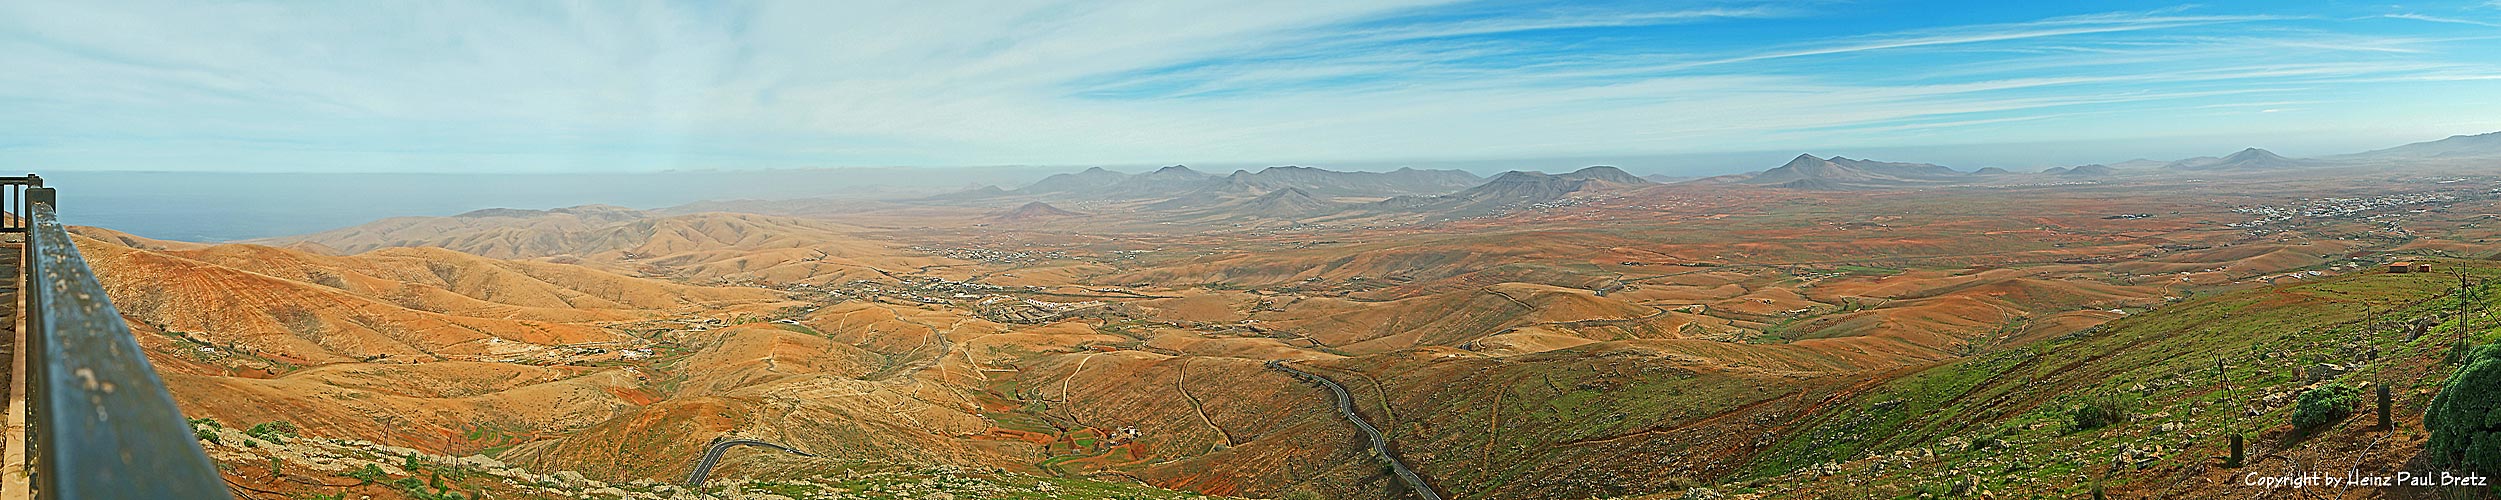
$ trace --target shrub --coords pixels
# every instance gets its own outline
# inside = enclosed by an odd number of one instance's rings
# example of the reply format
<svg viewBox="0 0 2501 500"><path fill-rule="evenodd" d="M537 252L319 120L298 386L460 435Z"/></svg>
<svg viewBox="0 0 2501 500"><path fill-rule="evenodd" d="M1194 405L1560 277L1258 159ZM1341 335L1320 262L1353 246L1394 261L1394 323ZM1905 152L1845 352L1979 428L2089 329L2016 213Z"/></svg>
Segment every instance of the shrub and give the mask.
<svg viewBox="0 0 2501 500"><path fill-rule="evenodd" d="M2501 474L2501 417L2501 388L2501 345L2486 345L2477 347L2463 359L2460 367L2447 380L2445 387L2436 395L2426 412L2424 422L2430 436L2424 448L2435 462L2445 466L2453 466L2484 474Z"/></svg>
<svg viewBox="0 0 2501 500"><path fill-rule="evenodd" d="M297 437L298 428L290 422L284 421L275 421L257 424L245 431L247 435L264 440L273 441L285 441L281 437L290 438Z"/></svg>
<svg viewBox="0 0 2501 500"><path fill-rule="evenodd" d="M2305 391L2299 395L2290 421L2296 428L2306 432L2337 422L2350 415L2357 398L2358 390L2341 384L2330 384Z"/></svg>
<svg viewBox="0 0 2501 500"><path fill-rule="evenodd" d="M196 439L214 444L222 444L218 431L223 427L219 422L210 418L188 419L194 431Z"/></svg>
<svg viewBox="0 0 2501 500"><path fill-rule="evenodd" d="M361 481L359 485L373 484L380 482L386 477L386 473L376 465L368 463L361 468L348 471L342 475Z"/></svg>
<svg viewBox="0 0 2501 500"><path fill-rule="evenodd" d="M2071 418L2072 428L2079 431L2096 429L2126 421L2128 417L2127 404L2123 397L2108 395L2089 398L2072 412Z"/></svg>
<svg viewBox="0 0 2501 500"><path fill-rule="evenodd" d="M1980 451L1995 448L2002 448L2006 446L2005 436L2012 434L2013 428L2000 428L1978 436L1970 440L1966 449L1960 451Z"/></svg>

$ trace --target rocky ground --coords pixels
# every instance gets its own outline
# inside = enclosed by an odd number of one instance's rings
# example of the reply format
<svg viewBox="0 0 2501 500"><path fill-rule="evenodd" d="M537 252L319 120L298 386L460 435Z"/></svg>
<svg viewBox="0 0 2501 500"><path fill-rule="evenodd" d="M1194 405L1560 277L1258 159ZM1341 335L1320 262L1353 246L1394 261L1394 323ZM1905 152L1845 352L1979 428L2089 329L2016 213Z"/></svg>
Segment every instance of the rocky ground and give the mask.
<svg viewBox="0 0 2501 500"><path fill-rule="evenodd" d="M699 489L647 479L613 483L590 479L575 471L536 472L481 455L454 457L359 440L301 436L287 423L262 423L242 430L203 418L192 423L197 435L228 480L231 491L243 499L386 499L457 500L497 498L628 500L698 499L787 500L895 499L900 500L1015 499L1127 499L1144 500L1221 498L1112 481L1069 478L1049 478L948 466L908 465L883 462L800 460L775 461L736 477L720 475Z"/></svg>

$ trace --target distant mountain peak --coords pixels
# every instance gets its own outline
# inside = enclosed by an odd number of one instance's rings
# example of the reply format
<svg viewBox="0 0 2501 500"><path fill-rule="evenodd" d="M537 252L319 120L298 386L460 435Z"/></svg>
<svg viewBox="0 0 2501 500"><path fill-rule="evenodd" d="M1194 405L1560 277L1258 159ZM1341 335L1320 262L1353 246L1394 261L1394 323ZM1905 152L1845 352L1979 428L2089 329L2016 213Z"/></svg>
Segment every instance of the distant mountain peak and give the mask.
<svg viewBox="0 0 2501 500"><path fill-rule="evenodd" d="M2109 166L2100 164L2089 164L2074 167L2058 173L2059 175L2072 176L2098 177L2115 175L2115 169Z"/></svg>
<svg viewBox="0 0 2501 500"><path fill-rule="evenodd" d="M2262 148L2250 147L2252 148L2246 148L2225 158L2226 160L2243 159L2283 159L2284 157Z"/></svg>
<svg viewBox="0 0 2501 500"><path fill-rule="evenodd" d="M2189 170L2258 170L2288 168L2307 166L2312 162L2287 158L2264 149L2251 147L2221 158L2204 157L2178 161L2166 166L2170 168Z"/></svg>
<svg viewBox="0 0 2501 500"><path fill-rule="evenodd" d="M1488 183L1509 182L1529 182L1554 177L1553 175L1541 172L1517 170L1512 170L1503 172L1488 180Z"/></svg>
<svg viewBox="0 0 2501 500"><path fill-rule="evenodd" d="M1602 165L1586 167L1560 176L1567 178L1591 180L1620 184L1650 184L1651 182L1612 166Z"/></svg>
<svg viewBox="0 0 2501 500"><path fill-rule="evenodd" d="M1286 187L1262 195L1232 207L1231 211L1237 215L1284 218L1300 218L1332 212L1342 209L1343 205L1321 199L1298 187Z"/></svg>
<svg viewBox="0 0 2501 500"><path fill-rule="evenodd" d="M1818 157L1810 153L1803 153L1783 165L1756 174L1740 182L1748 184L1807 189L1843 189L1857 187L1882 187L1961 182L1966 174L1938 165L1919 163L1903 163L1853 159L1838 155L1827 158Z"/></svg>
<svg viewBox="0 0 2501 500"><path fill-rule="evenodd" d="M996 219L1004 221L1024 221L1078 216L1082 214L1061 209L1041 201L1033 201L1025 204L1000 215Z"/></svg>

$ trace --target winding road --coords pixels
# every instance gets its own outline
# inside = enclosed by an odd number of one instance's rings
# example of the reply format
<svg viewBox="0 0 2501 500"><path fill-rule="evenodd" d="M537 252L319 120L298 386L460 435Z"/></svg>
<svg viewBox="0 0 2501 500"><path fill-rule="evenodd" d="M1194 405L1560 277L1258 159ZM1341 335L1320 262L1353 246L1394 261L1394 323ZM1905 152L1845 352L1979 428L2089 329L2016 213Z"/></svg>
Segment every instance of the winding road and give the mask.
<svg viewBox="0 0 2501 500"><path fill-rule="evenodd" d="M1279 360L1272 360L1265 363L1268 368L1280 370L1300 379L1320 385L1330 391L1342 416L1352 423L1369 438L1373 450L1391 467L1392 471L1420 497L1426 500L1443 500L1421 476L1398 459L1392 452L1386 435L1370 424L1356 412L1350 393L1341 385L1327 378L1291 367Z"/></svg>
<svg viewBox="0 0 2501 500"><path fill-rule="evenodd" d="M770 448L797 455L815 458L816 455L781 445L753 439L730 439L717 441L711 444L692 472L686 484L690 488L700 488L706 480L709 473L717 464L722 455L731 447L740 446L753 446Z"/></svg>

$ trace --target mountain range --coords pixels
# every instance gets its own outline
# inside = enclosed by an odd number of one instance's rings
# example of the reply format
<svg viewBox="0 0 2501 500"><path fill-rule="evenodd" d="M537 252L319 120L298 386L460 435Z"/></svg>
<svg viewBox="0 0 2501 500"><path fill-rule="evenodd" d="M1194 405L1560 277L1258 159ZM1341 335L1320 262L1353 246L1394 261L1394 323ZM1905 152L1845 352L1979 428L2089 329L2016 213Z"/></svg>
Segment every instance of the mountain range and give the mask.
<svg viewBox="0 0 2501 500"><path fill-rule="evenodd" d="M1340 171L1301 166L1281 166L1217 176L1176 165L1142 173L1124 174L1097 167L1078 172L1053 175L1020 189L1008 190L990 186L920 200L943 204L969 203L997 205L1000 201L1029 200L1021 208L1001 214L1000 220L1031 220L1061 218L1065 212L1044 201L1124 204L1184 221L1299 220L1326 217L1417 216L1448 218L1488 215L1565 198L1592 188L1618 188L1658 184L1611 166L1594 166L1559 175L1528 171L1509 171L1489 179L1463 171L1404 168L1386 172Z"/></svg>
<svg viewBox="0 0 2501 500"><path fill-rule="evenodd" d="M2265 149L2249 148L2224 156L2205 156L2169 161L2137 159L2114 163L2047 168L2035 174L2018 174L1995 166L1967 172L1935 164L1800 154L1785 164L1758 172L1697 179L1635 176L1613 167L1592 167L1561 175L1516 170L1485 179L1464 171L1404 168L1387 172L1337 171L1305 166L1280 166L1215 176L1179 164L1132 175L1096 167L1073 173L1056 174L1014 191L990 186L921 199L925 202L991 204L1010 199L1134 203L1137 209L1178 214L1185 220L1205 221L1238 217L1297 219L1353 213L1427 212L1447 216L1477 216L1561 199L1592 185L1623 187L1667 183L1727 183L1783 189L1831 190L1888 189L2027 182L2034 175L2063 179L2103 179L2129 172L2256 172L2333 166L2389 160L2501 157L2501 132L2457 136L2362 153L2306 159L2289 158Z"/></svg>
<svg viewBox="0 0 2501 500"><path fill-rule="evenodd" d="M1226 200L1255 197L1272 191L1293 188L1318 196L1380 197L1416 194L1439 194L1476 185L1484 180L1474 174L1455 170L1423 170L1408 168L1387 172L1336 171L1302 166L1276 166L1256 171L1240 170L1221 176L1203 173L1180 164L1138 174L1123 174L1096 167L1079 172L1052 175L1021 189L993 194L1089 199L1165 199L1186 197L1211 204Z"/></svg>
<svg viewBox="0 0 2501 500"><path fill-rule="evenodd" d="M1400 211L1428 212L1451 218L1490 215L1562 199L1589 189L1626 187L1656 184L1611 166L1594 166L1559 175L1527 171L1511 171L1501 174L1482 184L1452 194L1433 196L1402 196L1364 205L1364 209L1377 212Z"/></svg>
<svg viewBox="0 0 2501 500"><path fill-rule="evenodd" d="M2478 158L2501 157L2501 131L2475 135L2458 135L2439 140L2415 143L2384 149L2328 158L2347 160L2387 160L2453 158Z"/></svg>

